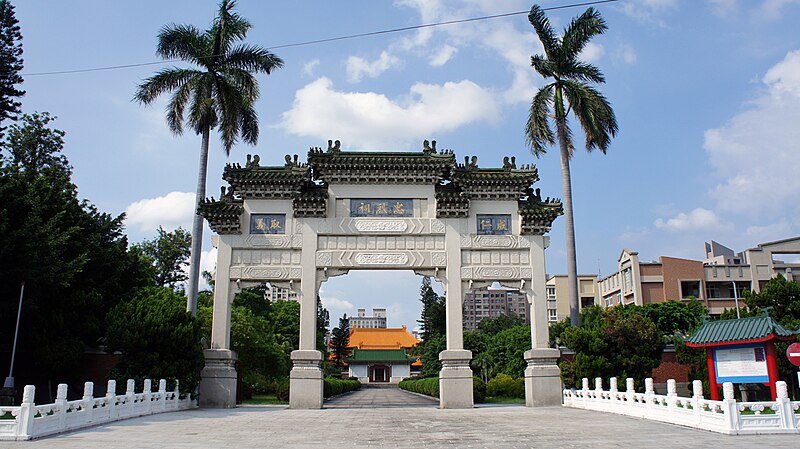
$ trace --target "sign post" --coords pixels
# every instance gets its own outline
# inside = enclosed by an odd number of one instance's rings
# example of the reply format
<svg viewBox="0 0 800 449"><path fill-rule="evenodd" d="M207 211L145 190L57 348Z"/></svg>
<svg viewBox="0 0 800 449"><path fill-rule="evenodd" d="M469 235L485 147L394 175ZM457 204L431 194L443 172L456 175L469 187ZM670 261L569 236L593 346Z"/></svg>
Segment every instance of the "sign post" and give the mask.
<svg viewBox="0 0 800 449"><path fill-rule="evenodd" d="M800 367L800 343L791 343L787 349L786 354L789 361L794 365ZM799 369L797 374L798 380L798 384L800 387L800 371Z"/></svg>

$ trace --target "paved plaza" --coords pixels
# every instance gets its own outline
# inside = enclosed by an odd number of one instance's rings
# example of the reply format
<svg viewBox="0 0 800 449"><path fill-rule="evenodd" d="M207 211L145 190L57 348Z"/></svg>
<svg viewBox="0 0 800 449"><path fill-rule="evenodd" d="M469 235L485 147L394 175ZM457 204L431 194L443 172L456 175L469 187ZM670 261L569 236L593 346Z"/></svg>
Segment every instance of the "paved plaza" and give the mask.
<svg viewBox="0 0 800 449"><path fill-rule="evenodd" d="M59 448L103 449L126 448L299 448L325 447L430 448L745 448L761 447L778 448L800 448L800 435L729 436L609 414L557 407L545 408L487 405L467 410L439 410L430 400L394 389L365 389L327 402L323 410L290 410L284 406L244 407L229 410L217 409L200 409L143 417L100 426L77 432L28 442L0 442L0 447L18 449ZM374 407L379 396L386 399L389 406Z"/></svg>

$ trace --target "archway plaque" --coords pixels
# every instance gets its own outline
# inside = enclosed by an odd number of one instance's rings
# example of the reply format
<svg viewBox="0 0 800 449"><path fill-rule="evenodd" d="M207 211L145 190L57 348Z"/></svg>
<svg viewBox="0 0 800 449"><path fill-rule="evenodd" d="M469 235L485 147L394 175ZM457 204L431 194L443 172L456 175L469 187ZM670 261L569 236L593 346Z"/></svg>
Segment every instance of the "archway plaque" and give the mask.
<svg viewBox="0 0 800 449"><path fill-rule="evenodd" d="M229 185L217 199L204 200L199 209L217 235L214 242L218 248L211 347L207 352L200 393L202 406L235 407L236 378L234 353L230 350L230 309L234 294L243 288L268 282L297 291L301 307L300 348L292 353L293 367L290 376L290 407L295 408L320 408L322 404L322 356L315 346L316 300L320 285L330 277L361 269L409 270L438 279L446 292L447 349L441 353L440 402L443 408L473 407L471 353L463 348L463 291L497 282L525 292L532 307L532 350L526 353L526 401L529 406L560 404L560 380L557 366L558 350L548 348L544 253L550 239L544 235L562 212L560 200L542 199L534 185L539 179L535 165L517 167L513 158L505 157L500 168L479 168L476 156L457 163L453 151L436 151L436 143L425 141L421 152L341 152L339 141L329 142L327 150L311 148L304 163L287 155L283 166L261 166L259 156L248 156L246 165L226 165L223 176Z"/></svg>

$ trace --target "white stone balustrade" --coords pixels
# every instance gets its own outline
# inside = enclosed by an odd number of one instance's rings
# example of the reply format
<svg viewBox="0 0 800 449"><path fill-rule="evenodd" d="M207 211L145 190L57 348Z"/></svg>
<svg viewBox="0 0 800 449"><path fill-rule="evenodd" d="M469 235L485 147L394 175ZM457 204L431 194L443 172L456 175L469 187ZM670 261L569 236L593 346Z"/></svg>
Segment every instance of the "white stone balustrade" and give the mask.
<svg viewBox="0 0 800 449"><path fill-rule="evenodd" d="M31 385L25 386L21 405L14 407L0 406L0 441L28 440L110 422L141 416L188 409L197 407L196 400L188 395L181 400L177 382L174 391L166 391L166 380L160 380L157 393L151 391L152 381L146 378L142 393L134 393L135 382L128 379L126 392L120 395L116 395L116 381L108 380L106 396L94 397L94 383L85 382L82 399L67 401L67 384L58 384L56 401L52 404L38 405L34 403L35 387Z"/></svg>
<svg viewBox="0 0 800 449"><path fill-rule="evenodd" d="M618 414L691 427L730 435L749 434L800 433L800 401L790 401L786 384L783 380L776 383L777 397L776 401L757 402L736 402L732 383L723 383L723 401L706 400L703 395L702 381L697 380L693 381L691 398L678 397L675 380L670 379L667 383L667 395L655 394L652 378L645 379L645 393L637 393L634 388L634 379L626 378L626 392L617 391L617 378L612 378L609 382L611 388L607 391L603 390L602 378L595 378L595 390L589 390L589 379L583 377L580 390L572 389L563 389L563 406Z"/></svg>

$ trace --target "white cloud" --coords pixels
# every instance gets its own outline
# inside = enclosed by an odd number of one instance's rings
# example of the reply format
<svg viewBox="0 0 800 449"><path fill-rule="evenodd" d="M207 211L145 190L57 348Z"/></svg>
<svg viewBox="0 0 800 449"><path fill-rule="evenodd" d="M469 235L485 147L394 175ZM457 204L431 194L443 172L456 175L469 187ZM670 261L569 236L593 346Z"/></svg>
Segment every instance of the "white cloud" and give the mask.
<svg viewBox="0 0 800 449"><path fill-rule="evenodd" d="M341 315L341 313L350 312L354 310L354 306L351 302L334 297L330 296L324 296L321 291L320 297L323 307L327 309L332 317Z"/></svg>
<svg viewBox="0 0 800 449"><path fill-rule="evenodd" d="M800 4L800 0L765 0L760 9L763 17L769 20L774 20L779 18L782 16L784 7L788 5L795 5Z"/></svg>
<svg viewBox="0 0 800 449"><path fill-rule="evenodd" d="M445 45L440 48L430 57L429 62L430 65L436 67L442 66L445 64L457 53L458 49L450 45Z"/></svg>
<svg viewBox="0 0 800 449"><path fill-rule="evenodd" d="M632 64L636 63L638 56L635 50L631 45L627 44L621 44L617 50L617 57L627 64Z"/></svg>
<svg viewBox="0 0 800 449"><path fill-rule="evenodd" d="M129 205L126 210L126 222L128 226L136 226L141 231L155 231L159 226L163 226L165 230L170 231L180 226L190 229L195 211L195 193L187 192L171 192L163 196L137 201Z"/></svg>
<svg viewBox="0 0 800 449"><path fill-rule="evenodd" d="M675 9L678 5L678 0L632 0L630 1L622 2L620 6L623 12L633 18L645 23L661 26L666 26L666 23L660 19L661 15L671 10Z"/></svg>
<svg viewBox="0 0 800 449"><path fill-rule="evenodd" d="M384 149L388 147L407 146L411 143L436 133L447 132L472 123L482 121L493 122L499 118L499 108L492 93L471 81L447 82L442 85L417 83L410 88L409 94L398 100L391 100L384 95L371 92L343 92L335 90L331 81L324 76L298 90L291 109L283 113L280 126L293 134L326 139L337 136L346 136L345 145L367 150Z"/></svg>
<svg viewBox="0 0 800 449"><path fill-rule="evenodd" d="M750 104L749 108L736 115L719 128L706 130L704 146L718 183L710 192L719 209L762 218L773 218L790 214L797 216L800 212L797 194L800 189L800 179L797 175L797 169L800 165L800 152L797 147L800 135L800 51L788 52L784 60L772 67L762 79L766 89Z"/></svg>
<svg viewBox="0 0 800 449"><path fill-rule="evenodd" d="M596 63L601 59L605 52L604 48L600 43L588 42L580 54L580 58L592 64Z"/></svg>
<svg viewBox="0 0 800 449"><path fill-rule="evenodd" d="M320 64L320 60L319 59L315 59L305 63L303 66L303 73L308 76L313 76L315 68Z"/></svg>
<svg viewBox="0 0 800 449"><path fill-rule="evenodd" d="M350 56L347 60L346 65L346 69L349 81L355 83L360 81L365 76L375 78L387 70L400 64L400 59L390 54L386 51L383 51L377 60L370 62L363 58L355 56Z"/></svg>
<svg viewBox="0 0 800 449"><path fill-rule="evenodd" d="M729 229L733 226L728 223L723 222L720 218L714 211L702 208L697 208L688 213L681 212L671 218L665 220L660 218L655 221L656 228L663 229L672 232L701 231Z"/></svg>

